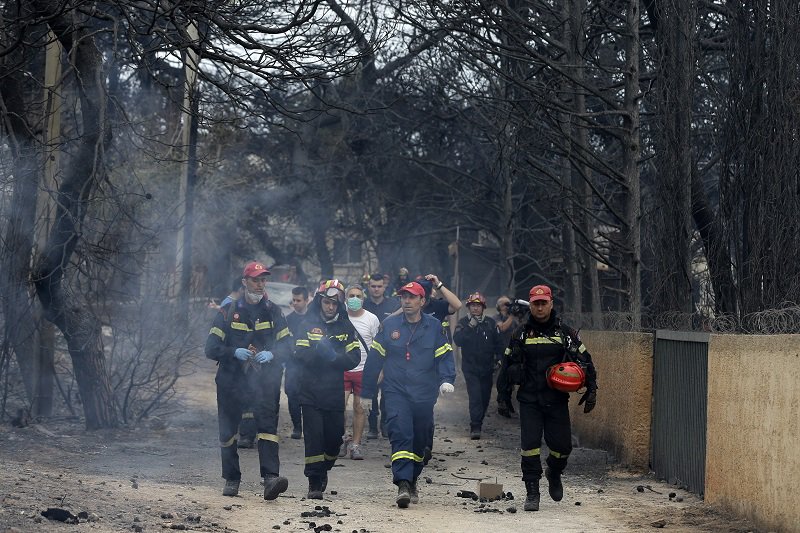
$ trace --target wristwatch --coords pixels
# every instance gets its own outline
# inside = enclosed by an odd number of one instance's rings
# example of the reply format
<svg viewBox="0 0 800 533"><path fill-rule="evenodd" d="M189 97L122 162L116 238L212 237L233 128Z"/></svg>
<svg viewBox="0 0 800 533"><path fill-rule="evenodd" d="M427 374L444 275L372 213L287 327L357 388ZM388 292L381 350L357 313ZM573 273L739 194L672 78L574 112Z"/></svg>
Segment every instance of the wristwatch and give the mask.
<svg viewBox="0 0 800 533"><path fill-rule="evenodd" d="M436 286L435 287L436 290L440 290L443 286L443 282L440 281L438 285Z"/></svg>

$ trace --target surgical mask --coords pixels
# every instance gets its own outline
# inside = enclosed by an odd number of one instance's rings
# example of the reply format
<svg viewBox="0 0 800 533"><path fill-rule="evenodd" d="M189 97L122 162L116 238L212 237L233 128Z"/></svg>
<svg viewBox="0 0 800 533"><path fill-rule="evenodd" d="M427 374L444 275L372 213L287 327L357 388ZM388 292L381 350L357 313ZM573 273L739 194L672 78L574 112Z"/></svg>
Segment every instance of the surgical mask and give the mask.
<svg viewBox="0 0 800 533"><path fill-rule="evenodd" d="M357 297L352 297L347 299L346 304L348 309L352 311L359 311L362 307L362 300Z"/></svg>
<svg viewBox="0 0 800 533"><path fill-rule="evenodd" d="M250 304L255 304L259 303L264 296L264 294L260 293L255 293L245 290L245 297L246 301Z"/></svg>

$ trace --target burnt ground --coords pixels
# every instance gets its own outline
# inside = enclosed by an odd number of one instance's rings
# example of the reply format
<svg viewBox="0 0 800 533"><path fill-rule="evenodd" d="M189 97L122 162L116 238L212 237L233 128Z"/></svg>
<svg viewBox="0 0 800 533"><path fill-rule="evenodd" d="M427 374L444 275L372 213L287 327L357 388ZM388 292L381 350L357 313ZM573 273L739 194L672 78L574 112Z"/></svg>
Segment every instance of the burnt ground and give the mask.
<svg viewBox="0 0 800 533"><path fill-rule="evenodd" d="M481 441L469 441L466 395L460 376L454 396L440 400L436 410L437 425L434 458L424 472L425 482L420 484L420 503L402 511L393 504L396 493L388 467L390 448L386 438L367 442L365 461L339 460L332 472L324 501L306 501L307 482L303 476L303 441L289 439L290 425L283 401L280 427L282 474L289 478L289 490L272 503L263 501L258 475L257 455L254 449L240 450L244 478L239 497L222 497L217 435L213 361L198 360L198 372L180 382L180 399L173 414L136 428L86 433L77 421L53 420L24 428L0 428L0 531L144 531L183 530L214 532L301 531L379 532L552 531L638 531L642 530L756 532L754 525L717 513L696 496L642 474L624 470L608 463L605 452L576 447L564 476L565 498L559 504L548 499L544 480L540 512L523 512L524 489L519 468L518 421L498 417L491 407ZM483 502L459 496L462 491L476 491L477 480L465 478L479 478L503 484L503 490L514 498ZM41 516L49 508L63 509L81 517L73 525Z"/></svg>

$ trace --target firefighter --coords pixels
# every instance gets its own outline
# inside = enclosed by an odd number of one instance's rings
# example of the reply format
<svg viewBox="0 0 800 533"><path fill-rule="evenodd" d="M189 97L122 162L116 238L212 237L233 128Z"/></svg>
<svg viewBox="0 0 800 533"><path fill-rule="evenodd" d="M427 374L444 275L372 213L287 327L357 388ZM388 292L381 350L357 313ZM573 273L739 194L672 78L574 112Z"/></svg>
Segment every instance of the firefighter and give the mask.
<svg viewBox="0 0 800 533"><path fill-rule="evenodd" d="M371 399L375 393L379 374L383 370L382 386L387 416L387 428L392 448L391 464L394 484L398 486L397 507L406 508L411 503L418 503L417 481L423 469L423 460L434 432L433 413L438 394L446 394L454 392L455 368L451 346L439 320L421 312L425 302L425 291L419 283L411 282L399 289L402 313L384 320L381 330L373 342L365 365L362 386L362 407L367 411L372 407Z"/></svg>
<svg viewBox="0 0 800 533"><path fill-rule="evenodd" d="M454 334L454 342L461 347L461 364L468 395L470 423L470 439L475 440L480 439L483 420L489 404L492 390L494 369L500 364L505 347L502 341L502 337L495 322L492 318L485 316L486 300L478 291L469 295L466 301L468 315L460 319L456 326Z"/></svg>
<svg viewBox="0 0 800 533"><path fill-rule="evenodd" d="M273 500L288 487L287 479L279 475L278 437L277 433L280 387L283 371L282 363L292 352L291 336L281 309L265 297L265 286L269 271L260 262L248 262L244 268L242 278L244 293L240 298L222 307L214 320L206 342L205 355L219 363L216 378L219 432L221 448L222 474L226 481L223 496L237 496L241 478L237 448L238 428L245 408L252 404L257 432L256 436L261 475L264 483L264 500Z"/></svg>
<svg viewBox="0 0 800 533"><path fill-rule="evenodd" d="M563 497L561 474L565 468L572 449L570 419L568 406L569 394L549 378L549 370L566 361L575 361L585 373L586 391L579 402L588 414L596 404L597 375L590 355L574 330L562 322L553 307L552 291L547 285L536 285L529 292L530 311L528 316L514 331L504 355L501 372L509 386L518 385L517 396L520 411L522 479L526 488L525 511L538 511L540 498L539 483L542 473L540 448L543 435L549 451L545 476L548 480L549 494L554 501L560 501ZM582 377L572 390L576 390L584 385Z"/></svg>
<svg viewBox="0 0 800 533"><path fill-rule="evenodd" d="M344 303L344 286L337 279L322 282L309 307L296 339L294 356L300 365L299 390L299 400L302 412L305 453L305 464L304 473L308 480L309 487L307 497L311 499L322 499L328 482L328 471L333 467L340 450L345 423L344 384L344 372L352 369L360 363L361 354L355 328L350 321Z"/></svg>

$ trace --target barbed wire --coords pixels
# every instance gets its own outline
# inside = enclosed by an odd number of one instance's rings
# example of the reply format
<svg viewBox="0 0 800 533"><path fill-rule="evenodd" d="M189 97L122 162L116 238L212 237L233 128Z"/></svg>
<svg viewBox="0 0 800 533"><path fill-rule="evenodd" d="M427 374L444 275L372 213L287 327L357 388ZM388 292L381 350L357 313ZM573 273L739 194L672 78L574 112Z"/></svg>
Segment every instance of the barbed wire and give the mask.
<svg viewBox="0 0 800 533"><path fill-rule="evenodd" d="M708 315L701 313L691 313L671 312L655 314L642 313L639 327L635 329L633 317L630 313L611 311L601 313L601 324L595 324L592 313L562 313L566 322L576 328L615 331L653 331L659 329L682 331L701 331L710 333L729 334L800 334L800 305L788 301L781 308L764 310L743 315L727 314Z"/></svg>

